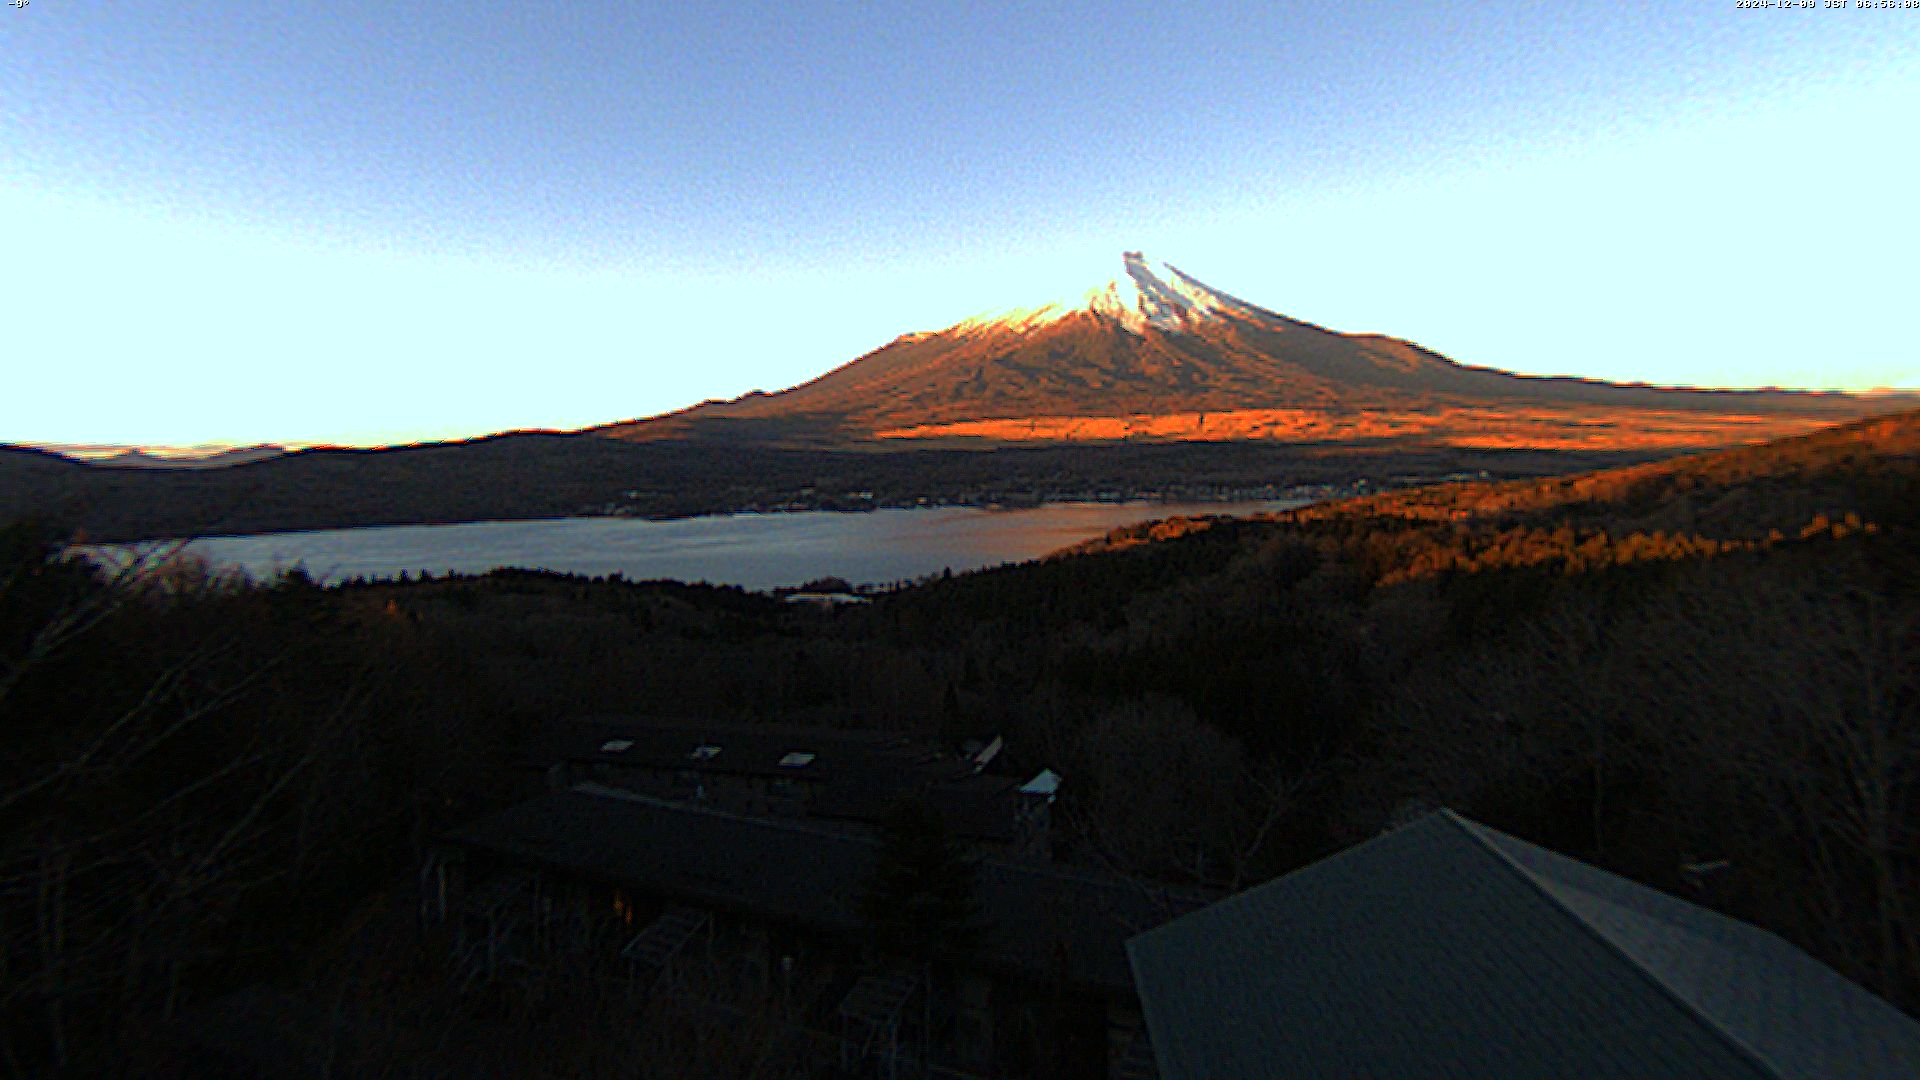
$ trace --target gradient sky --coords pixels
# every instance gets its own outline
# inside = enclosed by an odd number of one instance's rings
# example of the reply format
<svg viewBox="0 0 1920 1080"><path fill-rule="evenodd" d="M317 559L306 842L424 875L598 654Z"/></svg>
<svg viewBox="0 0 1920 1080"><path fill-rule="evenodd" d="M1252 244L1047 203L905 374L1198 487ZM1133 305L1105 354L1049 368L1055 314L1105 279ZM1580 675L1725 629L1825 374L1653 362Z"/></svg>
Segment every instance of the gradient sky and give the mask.
<svg viewBox="0 0 1920 1080"><path fill-rule="evenodd" d="M1090 288L1118 274L1120 250L1138 247L1242 298L1333 328L1402 335L1469 364L1677 384L1920 387L1920 11L1739 11L1731 0L1646 4L1073 4L1040 13L1033 5L542 3L111 4L34 0L0 10L0 243L9 273L0 298L0 441L89 443L384 442L604 422L798 382L907 332Z"/></svg>

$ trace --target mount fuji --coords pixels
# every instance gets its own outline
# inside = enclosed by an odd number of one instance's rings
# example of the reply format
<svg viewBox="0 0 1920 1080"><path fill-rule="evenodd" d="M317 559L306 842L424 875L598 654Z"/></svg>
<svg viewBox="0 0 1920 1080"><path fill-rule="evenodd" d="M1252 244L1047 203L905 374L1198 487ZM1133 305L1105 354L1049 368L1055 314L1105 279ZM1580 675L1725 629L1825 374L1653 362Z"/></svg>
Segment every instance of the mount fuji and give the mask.
<svg viewBox="0 0 1920 1080"><path fill-rule="evenodd" d="M1139 252L1125 252L1120 274L1072 299L977 316L936 332L909 333L824 375L784 391L709 402L676 413L594 429L596 433L634 441L716 438L787 445L884 447L1143 441L1419 442L1430 445L1484 448L1675 450L1756 441L1895 406L1883 399L1835 393L1680 389L1562 377L1535 377L1464 365L1405 340L1380 335L1341 333L1252 304Z"/></svg>

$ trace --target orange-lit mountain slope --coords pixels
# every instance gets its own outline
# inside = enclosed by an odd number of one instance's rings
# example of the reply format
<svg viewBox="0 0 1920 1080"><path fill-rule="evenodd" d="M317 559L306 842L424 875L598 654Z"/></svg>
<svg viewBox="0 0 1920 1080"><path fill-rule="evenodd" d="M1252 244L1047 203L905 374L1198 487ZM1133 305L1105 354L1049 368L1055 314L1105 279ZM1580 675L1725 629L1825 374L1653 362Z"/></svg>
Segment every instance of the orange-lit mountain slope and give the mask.
<svg viewBox="0 0 1920 1080"><path fill-rule="evenodd" d="M1568 378L1529 377L1459 364L1407 341L1375 335L1344 334L1280 315L1219 291L1172 267L1127 252L1123 275L1079 300L970 319L940 332L911 334L800 386L600 429L601 433L634 440L711 436L820 444L1015 443L1133 440L1277 440L1307 442L1407 439L1461 447L1521 446L1545 449L1679 449L1747 443L1901 406L1901 400L1821 393L1673 389Z"/></svg>

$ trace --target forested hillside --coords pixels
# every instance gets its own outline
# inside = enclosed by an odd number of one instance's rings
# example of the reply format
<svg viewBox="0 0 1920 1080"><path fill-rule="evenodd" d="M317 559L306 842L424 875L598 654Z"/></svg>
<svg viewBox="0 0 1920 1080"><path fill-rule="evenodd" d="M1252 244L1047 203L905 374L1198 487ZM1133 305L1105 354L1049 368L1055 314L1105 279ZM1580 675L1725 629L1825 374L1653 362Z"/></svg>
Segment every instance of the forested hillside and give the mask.
<svg viewBox="0 0 1920 1080"><path fill-rule="evenodd" d="M541 738L567 716L608 712L796 721L970 735L1003 732L1016 762L1063 772L1061 859L1224 888L1244 887L1373 833L1420 806L1444 804L1508 831L1772 928L1911 1011L1920 1009L1920 570L1920 413L1757 447L1580 477L1402 492L1254 521L1203 519L1146 526L1038 563L930 581L856 608L817 612L734 590L523 574L318 588L297 577L260 585L219 581L178 563L119 581L60 558L59 529L15 523L0 550L0 707L11 748L0 766L0 1025L12 1067L106 1068L122 1054L164 1063L212 999L261 982L379 1020L333 1028L338 1060L450 1076L486 1056L505 1073L596 1075L610 1044L561 1000L462 996L419 951L406 916L411 870L429 837L528 790ZM718 1043L637 1026L619 1034L660 1054L715 1055Z"/></svg>
<svg viewBox="0 0 1920 1080"><path fill-rule="evenodd" d="M632 443L591 434L520 433L459 442L376 449L309 449L266 460L215 469L160 470L88 465L44 452L0 445L0 519L48 516L95 542L387 525L615 514L670 517L794 506L843 510L942 502L978 505L1146 493L1184 499L1265 497L1263 489L1387 480L1432 481L1463 471L1510 477L1542 476L1646 460L1659 452L1456 448L1414 440L1380 440L1351 445L1242 442L1117 444L1013 448L897 449L891 452L784 449L719 440Z"/></svg>

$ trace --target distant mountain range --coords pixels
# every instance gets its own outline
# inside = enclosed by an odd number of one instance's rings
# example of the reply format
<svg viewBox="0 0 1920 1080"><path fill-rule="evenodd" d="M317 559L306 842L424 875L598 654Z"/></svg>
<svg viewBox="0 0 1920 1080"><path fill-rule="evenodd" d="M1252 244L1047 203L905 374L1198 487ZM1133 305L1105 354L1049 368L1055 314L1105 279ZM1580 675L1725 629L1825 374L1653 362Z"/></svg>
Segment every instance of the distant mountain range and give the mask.
<svg viewBox="0 0 1920 1080"><path fill-rule="evenodd" d="M104 444L34 444L32 448L56 454L69 459L97 466L146 469L192 469L219 468L278 457L291 452L286 446L260 445L244 447L216 446L177 447Z"/></svg>
<svg viewBox="0 0 1920 1080"><path fill-rule="evenodd" d="M1666 450L1751 442L1899 405L1895 402L1835 393L1675 389L1561 377L1532 377L1462 365L1410 342L1385 336L1343 334L1272 312L1220 291L1171 266L1127 252L1120 276L1074 300L978 317L938 332L909 334L814 380L781 392L704 404L666 416L607 426L598 433L631 440L715 438L796 445L958 444L1153 440L1337 442L1411 438L1446 446Z"/></svg>

